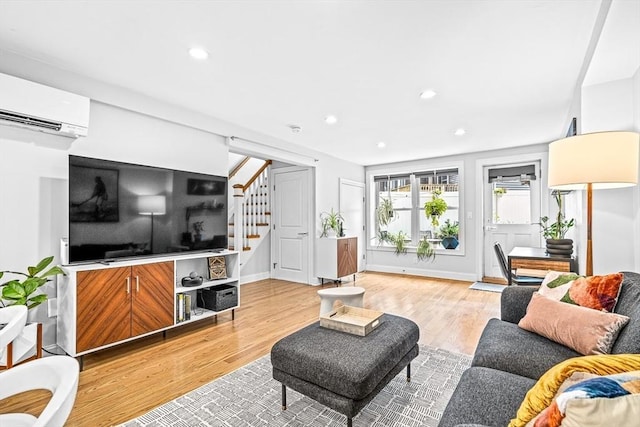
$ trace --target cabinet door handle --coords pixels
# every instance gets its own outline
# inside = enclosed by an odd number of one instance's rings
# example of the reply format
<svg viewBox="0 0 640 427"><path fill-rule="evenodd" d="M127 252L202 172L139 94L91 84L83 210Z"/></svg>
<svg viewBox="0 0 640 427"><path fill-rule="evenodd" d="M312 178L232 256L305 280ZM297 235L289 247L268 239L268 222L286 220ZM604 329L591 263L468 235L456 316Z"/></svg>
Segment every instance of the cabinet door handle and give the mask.
<svg viewBox="0 0 640 427"><path fill-rule="evenodd" d="M127 277L126 280L126 291L128 295L130 292L130 277Z"/></svg>
<svg viewBox="0 0 640 427"><path fill-rule="evenodd" d="M139 293L139 276L136 276L136 292Z"/></svg>

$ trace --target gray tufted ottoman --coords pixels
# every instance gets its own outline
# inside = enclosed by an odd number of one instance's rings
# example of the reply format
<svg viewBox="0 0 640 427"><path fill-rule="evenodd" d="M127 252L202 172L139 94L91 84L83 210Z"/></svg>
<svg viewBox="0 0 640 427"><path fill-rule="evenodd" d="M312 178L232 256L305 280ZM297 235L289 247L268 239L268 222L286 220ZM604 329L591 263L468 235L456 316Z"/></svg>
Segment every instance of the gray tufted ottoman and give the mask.
<svg viewBox="0 0 640 427"><path fill-rule="evenodd" d="M271 361L273 368L273 378L282 383L282 407L286 410L286 390L287 386L347 416L347 425L351 426L353 417L392 379L407 366L407 381L410 381L410 363L418 354L419 327L412 321L395 315L384 314L381 318L381 324L365 337L358 336L321 327L318 321L278 341L271 350Z"/></svg>

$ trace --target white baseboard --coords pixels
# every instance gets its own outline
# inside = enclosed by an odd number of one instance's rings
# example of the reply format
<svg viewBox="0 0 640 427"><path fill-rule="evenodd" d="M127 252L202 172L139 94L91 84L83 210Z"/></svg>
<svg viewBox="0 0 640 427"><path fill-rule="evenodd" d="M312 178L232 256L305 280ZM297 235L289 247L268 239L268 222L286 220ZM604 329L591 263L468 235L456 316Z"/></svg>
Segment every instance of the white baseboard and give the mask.
<svg viewBox="0 0 640 427"><path fill-rule="evenodd" d="M471 273L463 273L447 271L431 270L401 267L393 267L382 265L375 265L367 264L367 271L378 272L413 275L424 277L428 277L466 281L475 282L477 279L475 274Z"/></svg>
<svg viewBox="0 0 640 427"><path fill-rule="evenodd" d="M474 273L463 273L446 271L432 270L405 268L407 267L392 267L384 265L374 265L368 264L365 271L389 273L413 275L418 276L474 282L478 280ZM240 285L271 278L270 277L270 272L263 272L245 276L241 276L240 281ZM321 284L319 278L315 278L309 285L313 286L317 286ZM349 282L353 279L349 277L342 281L344 282ZM325 283L329 283L331 281L325 281Z"/></svg>
<svg viewBox="0 0 640 427"><path fill-rule="evenodd" d="M270 272L266 271L268 272L263 272L245 276L241 276L240 279L240 285L257 281L262 280L269 279L270 277Z"/></svg>
<svg viewBox="0 0 640 427"><path fill-rule="evenodd" d="M45 357L55 355L66 355L66 352L55 344L51 344L49 345L43 346L43 350L42 354L44 358Z"/></svg>

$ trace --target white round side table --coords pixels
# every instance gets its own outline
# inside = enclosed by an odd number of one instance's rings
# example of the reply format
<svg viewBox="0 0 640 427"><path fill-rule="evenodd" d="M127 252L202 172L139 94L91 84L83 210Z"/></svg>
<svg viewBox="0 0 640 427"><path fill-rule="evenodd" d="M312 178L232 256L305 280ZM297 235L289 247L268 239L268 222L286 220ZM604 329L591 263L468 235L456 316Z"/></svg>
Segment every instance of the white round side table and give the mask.
<svg viewBox="0 0 640 427"><path fill-rule="evenodd" d="M340 287L324 289L317 291L321 299L320 311L320 315L332 311L335 301L340 300L345 305L362 308L363 304L365 289L361 287L357 287Z"/></svg>

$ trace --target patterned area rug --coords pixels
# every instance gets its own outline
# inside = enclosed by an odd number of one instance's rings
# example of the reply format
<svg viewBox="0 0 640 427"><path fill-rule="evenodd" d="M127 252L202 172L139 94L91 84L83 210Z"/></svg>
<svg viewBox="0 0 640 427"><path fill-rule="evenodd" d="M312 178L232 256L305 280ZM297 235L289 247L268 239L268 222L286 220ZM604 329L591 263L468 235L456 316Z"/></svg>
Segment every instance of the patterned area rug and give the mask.
<svg viewBox="0 0 640 427"><path fill-rule="evenodd" d="M305 426L322 427L326 426L345 427L346 417L290 389L287 392L287 411L281 411L281 384L272 378L270 359L268 355L122 425L127 427L196 426ZM436 426L449 399L463 371L470 365L471 357L431 347L420 345L420 353L411 364L411 383L406 383L406 371L400 372L353 420L353 426Z"/></svg>
<svg viewBox="0 0 640 427"><path fill-rule="evenodd" d="M506 287L506 285L495 284L482 282L476 282L471 285L469 289L486 291L495 292L501 293Z"/></svg>

